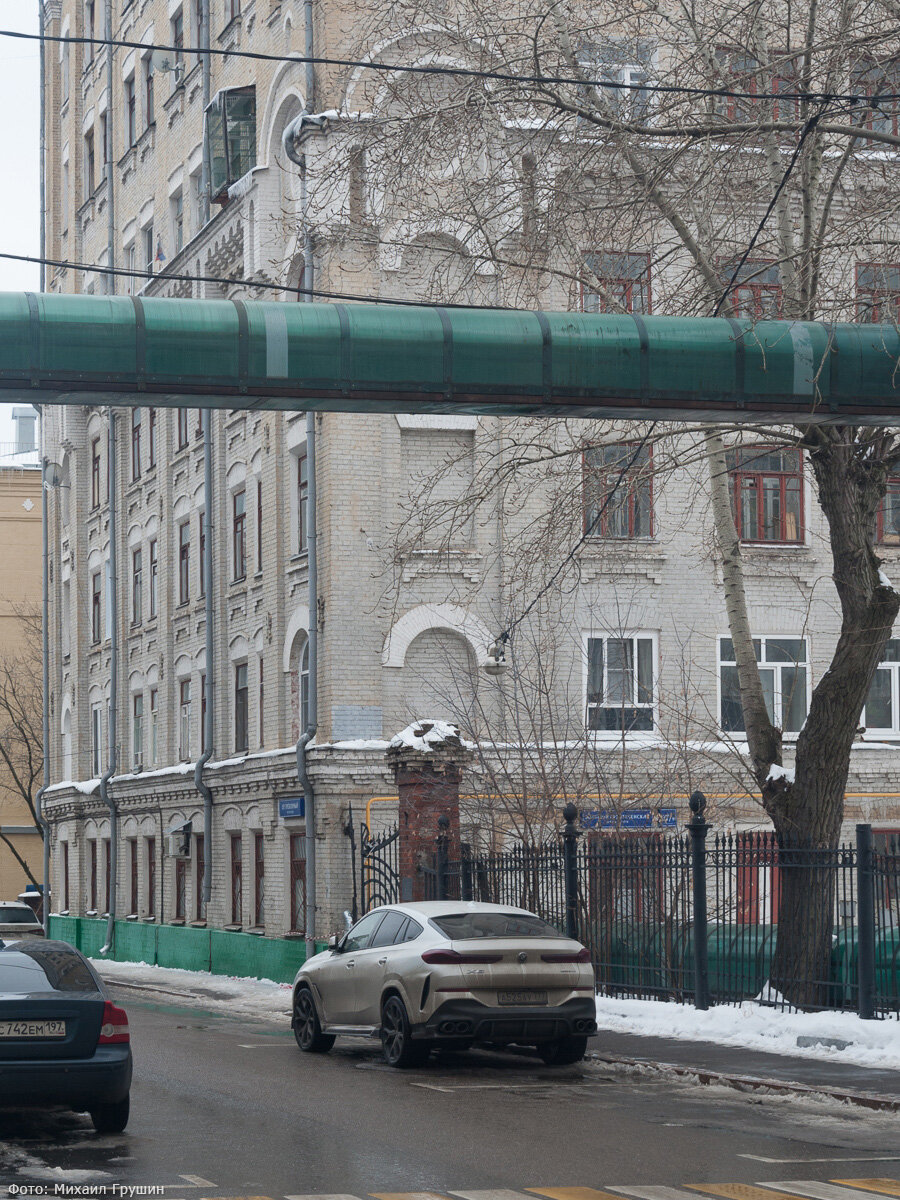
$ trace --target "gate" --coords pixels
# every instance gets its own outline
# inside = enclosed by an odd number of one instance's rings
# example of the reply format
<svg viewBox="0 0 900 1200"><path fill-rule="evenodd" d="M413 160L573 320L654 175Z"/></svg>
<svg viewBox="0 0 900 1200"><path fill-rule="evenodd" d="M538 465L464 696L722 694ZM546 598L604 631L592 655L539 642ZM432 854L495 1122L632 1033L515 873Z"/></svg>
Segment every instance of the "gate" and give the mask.
<svg viewBox="0 0 900 1200"><path fill-rule="evenodd" d="M380 905L398 903L400 898L399 852L399 825L379 832L373 836L366 822L361 822L360 827L360 882L361 910L363 914Z"/></svg>

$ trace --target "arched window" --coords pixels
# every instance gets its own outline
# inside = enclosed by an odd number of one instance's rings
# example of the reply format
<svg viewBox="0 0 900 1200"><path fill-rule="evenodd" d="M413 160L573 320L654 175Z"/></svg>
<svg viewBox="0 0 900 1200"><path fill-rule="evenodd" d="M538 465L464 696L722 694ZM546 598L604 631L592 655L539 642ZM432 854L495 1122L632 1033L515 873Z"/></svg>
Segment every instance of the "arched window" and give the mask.
<svg viewBox="0 0 900 1200"><path fill-rule="evenodd" d="M310 683L309 668L309 639L307 638L304 642L300 657L299 676L299 712L300 720L299 724L301 733L306 729L309 723L309 687Z"/></svg>

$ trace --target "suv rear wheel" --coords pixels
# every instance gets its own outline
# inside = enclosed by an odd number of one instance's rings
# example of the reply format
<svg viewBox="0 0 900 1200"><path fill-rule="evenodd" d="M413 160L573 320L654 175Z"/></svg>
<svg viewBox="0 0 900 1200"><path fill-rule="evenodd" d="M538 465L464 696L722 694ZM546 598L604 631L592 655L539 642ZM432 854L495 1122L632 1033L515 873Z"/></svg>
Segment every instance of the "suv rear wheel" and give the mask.
<svg viewBox="0 0 900 1200"><path fill-rule="evenodd" d="M545 1064L555 1066L569 1065L579 1061L583 1058L587 1047L587 1037L583 1036L570 1035L538 1046L538 1054Z"/></svg>
<svg viewBox="0 0 900 1200"><path fill-rule="evenodd" d="M92 1121L96 1132L103 1134L108 1133L121 1133L127 1125L130 1111L130 1098L127 1094L122 1100L115 1102L98 1104L89 1110Z"/></svg>
<svg viewBox="0 0 900 1200"><path fill-rule="evenodd" d="M398 995L390 995L383 1001L382 1008L381 1037L384 1057L388 1065L402 1069L424 1065L431 1049L427 1043L412 1041L410 1025L404 1003Z"/></svg>

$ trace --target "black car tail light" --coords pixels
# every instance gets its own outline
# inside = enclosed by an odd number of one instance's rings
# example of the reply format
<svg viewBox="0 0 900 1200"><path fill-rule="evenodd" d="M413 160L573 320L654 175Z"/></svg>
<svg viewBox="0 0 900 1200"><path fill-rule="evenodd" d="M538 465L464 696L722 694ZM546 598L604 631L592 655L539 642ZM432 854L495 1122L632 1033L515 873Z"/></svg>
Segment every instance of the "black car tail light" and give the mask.
<svg viewBox="0 0 900 1200"><path fill-rule="evenodd" d="M471 952L463 954L451 949L426 950L421 956L424 962L434 965L486 964L502 962L502 954L495 954Z"/></svg>
<svg viewBox="0 0 900 1200"><path fill-rule="evenodd" d="M107 1000L104 1005L103 1016L98 1044L124 1043L130 1041L130 1034L127 1014L124 1010Z"/></svg>
<svg viewBox="0 0 900 1200"><path fill-rule="evenodd" d="M550 963L573 963L586 964L591 962L591 955L588 949L584 948L576 953L545 953L541 954L542 961Z"/></svg>

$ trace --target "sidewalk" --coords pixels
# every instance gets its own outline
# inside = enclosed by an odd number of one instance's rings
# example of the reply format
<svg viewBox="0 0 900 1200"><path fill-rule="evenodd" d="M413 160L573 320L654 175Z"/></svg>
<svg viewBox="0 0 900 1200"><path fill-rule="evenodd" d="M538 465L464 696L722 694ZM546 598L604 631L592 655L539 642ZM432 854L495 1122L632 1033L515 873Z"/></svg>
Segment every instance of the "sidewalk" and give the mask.
<svg viewBox="0 0 900 1200"><path fill-rule="evenodd" d="M751 1012L722 1008L701 1014L684 1005L598 998L599 1033L589 1040L587 1058L620 1066L696 1078L701 1083L718 1083L746 1090L762 1088L830 1096L856 1104L900 1113L900 1073L893 1060L900 1033L900 1020L860 1023L850 1014L780 1014L768 1008ZM287 1027L290 1021L291 985L136 964L93 960L104 980L135 998L157 996L233 1016L263 1019ZM800 1035L804 1054L774 1053L731 1042L741 1035L758 1039L760 1028L777 1031L770 1040L789 1051ZM655 1030L662 1025L679 1030L680 1037L603 1027L618 1022ZM721 1041L693 1040L717 1029ZM855 1052L871 1064L839 1060ZM837 1030L843 1038L859 1040L838 1041L828 1035Z"/></svg>

